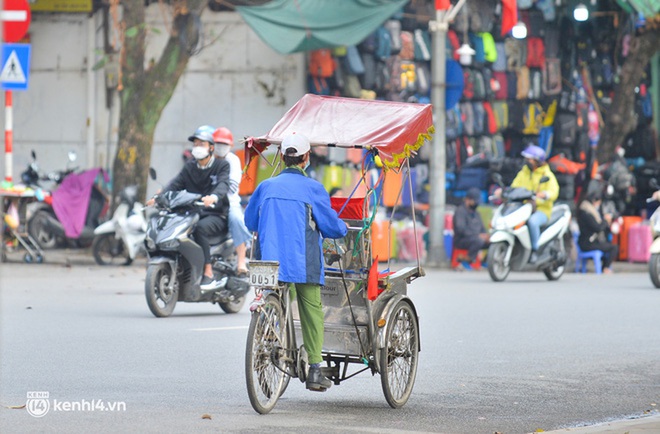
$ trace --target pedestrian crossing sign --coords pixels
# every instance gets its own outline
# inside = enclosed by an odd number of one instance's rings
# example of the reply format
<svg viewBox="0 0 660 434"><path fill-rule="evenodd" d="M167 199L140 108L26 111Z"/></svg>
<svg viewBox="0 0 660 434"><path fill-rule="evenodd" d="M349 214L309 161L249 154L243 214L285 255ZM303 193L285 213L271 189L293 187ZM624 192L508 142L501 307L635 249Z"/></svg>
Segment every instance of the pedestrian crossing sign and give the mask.
<svg viewBox="0 0 660 434"><path fill-rule="evenodd" d="M28 79L30 63L30 54L31 44L11 44L2 44L2 48L0 76L1 87L5 90L27 90Z"/></svg>

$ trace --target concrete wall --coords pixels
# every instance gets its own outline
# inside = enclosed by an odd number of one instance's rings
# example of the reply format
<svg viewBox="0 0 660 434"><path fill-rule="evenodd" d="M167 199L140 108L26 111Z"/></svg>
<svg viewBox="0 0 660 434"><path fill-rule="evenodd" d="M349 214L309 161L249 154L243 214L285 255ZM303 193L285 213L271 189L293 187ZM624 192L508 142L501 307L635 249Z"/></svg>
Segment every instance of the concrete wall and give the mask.
<svg viewBox="0 0 660 434"><path fill-rule="evenodd" d="M236 13L214 13L206 9L202 16L204 40L201 52L192 58L157 126L151 163L159 171L159 179L164 182L173 176L182 165L181 153L189 143L185 139L200 125L226 126L232 130L236 140L248 135L263 135L304 93L304 56L300 54L283 56L264 44ZM42 171L60 169L67 164L67 151L75 149L79 157L76 164L83 168L97 165L105 167L114 160L118 120L117 99L111 111L106 108L105 75L104 70L92 71L91 67L99 60L102 49L102 30L100 14L90 18L82 14L34 14L30 29L32 54L28 91L14 93L14 162L13 177L16 182L29 160L30 150L36 150ZM148 8L148 25L160 29L160 34L150 33L146 60L158 56L168 36L157 3ZM4 164L1 164L0 174L4 179ZM155 191L156 185L150 185L149 191Z"/></svg>

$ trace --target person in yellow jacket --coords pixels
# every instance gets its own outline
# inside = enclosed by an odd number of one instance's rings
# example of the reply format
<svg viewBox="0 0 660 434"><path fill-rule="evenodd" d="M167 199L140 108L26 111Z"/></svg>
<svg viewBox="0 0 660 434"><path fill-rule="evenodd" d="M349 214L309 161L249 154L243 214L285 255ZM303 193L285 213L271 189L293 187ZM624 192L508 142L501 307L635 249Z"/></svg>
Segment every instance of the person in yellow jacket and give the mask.
<svg viewBox="0 0 660 434"><path fill-rule="evenodd" d="M521 187L535 192L536 198L536 210L529 218L527 224L529 229L532 252L529 262L534 264L538 259L537 251L541 225L542 226L549 221L554 203L558 197L559 191L559 186L556 178L546 161L546 154L543 149L535 145L529 145L521 154L525 160L525 165L519 172L511 184L511 187ZM501 189L495 192L496 197L501 195ZM541 182L542 178L546 178Z"/></svg>

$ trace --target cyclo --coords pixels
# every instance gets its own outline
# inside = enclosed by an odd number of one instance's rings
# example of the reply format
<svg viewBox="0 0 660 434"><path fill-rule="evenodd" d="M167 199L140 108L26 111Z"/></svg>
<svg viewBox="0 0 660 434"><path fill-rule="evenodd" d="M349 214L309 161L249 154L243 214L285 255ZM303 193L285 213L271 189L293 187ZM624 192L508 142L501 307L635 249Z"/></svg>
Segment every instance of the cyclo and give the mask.
<svg viewBox="0 0 660 434"><path fill-rule="evenodd" d="M361 174L349 198L332 198L333 207L348 225L348 234L341 240L324 240L325 284L321 289L325 323L322 372L336 385L364 371L380 374L382 387L387 402L393 408L404 406L411 394L416 375L420 345L419 323L415 306L407 293L407 284L424 275L418 255L416 266L408 266L392 273L378 271L378 260L372 249L371 231L383 180L390 173L403 174L409 183L402 183L399 196L406 185L411 189L409 159L434 133L431 105L317 96L308 94L295 104L265 136L246 139L246 160L261 154L270 146L278 146L275 161L279 161L280 145L283 137L294 131L305 132L314 146L362 150ZM278 281L278 262L251 260L249 266L251 283L264 302L253 311L248 332L245 365L248 395L253 408L260 414L270 413L293 377L305 382L308 365L302 338L296 301L290 299L289 284ZM365 197L357 197L361 188Z"/></svg>

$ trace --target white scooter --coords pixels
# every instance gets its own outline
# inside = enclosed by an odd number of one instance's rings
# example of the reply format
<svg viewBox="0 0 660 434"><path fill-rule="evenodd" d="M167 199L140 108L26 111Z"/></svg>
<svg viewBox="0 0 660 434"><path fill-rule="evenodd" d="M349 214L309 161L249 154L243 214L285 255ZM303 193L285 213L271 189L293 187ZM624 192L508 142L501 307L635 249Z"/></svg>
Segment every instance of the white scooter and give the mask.
<svg viewBox="0 0 660 434"><path fill-rule="evenodd" d="M653 236L653 241L650 247L649 272L651 280L656 288L660 288L660 207L658 207L651 216L650 220ZM657 190L660 188L656 180L652 179L650 183L651 187ZM649 198L645 201L648 203L655 201L657 199Z"/></svg>
<svg viewBox="0 0 660 434"><path fill-rule="evenodd" d="M488 251L487 259L489 275L493 281L504 281L511 270L518 271L543 271L548 280L558 280L564 272L567 257L564 240L564 235L568 230L571 217L569 205L561 204L553 207L549 222L542 226L539 240L538 259L534 264L530 264L529 260L532 251L529 230L526 223L533 212L533 206L531 202L535 199L535 193L523 188L515 188L504 191L502 197L505 201L495 210L491 223L490 245Z"/></svg>
<svg viewBox="0 0 660 434"><path fill-rule="evenodd" d="M130 265L139 253L146 253L144 242L146 234L147 224L144 205L137 201L137 186L132 185L125 188L120 194L120 203L117 207L111 219L98 226L94 231L94 238L91 250L98 265Z"/></svg>

